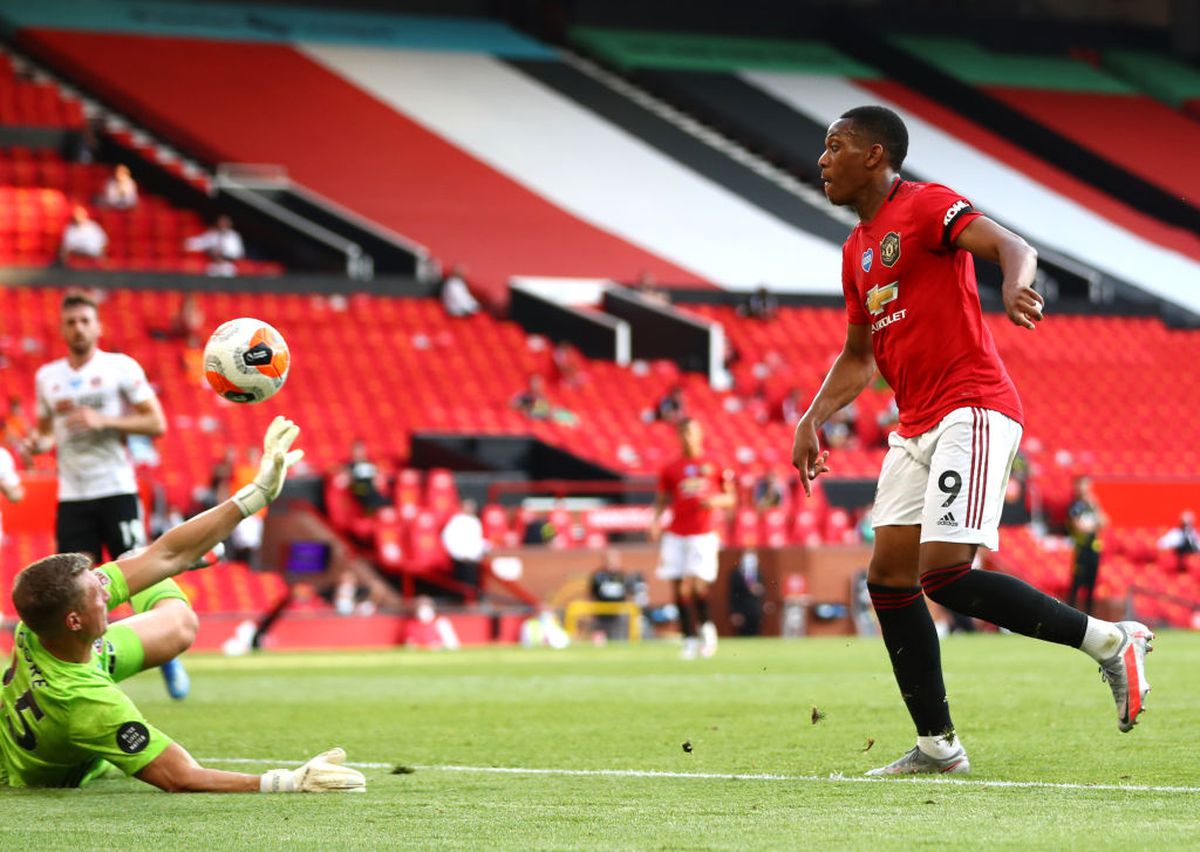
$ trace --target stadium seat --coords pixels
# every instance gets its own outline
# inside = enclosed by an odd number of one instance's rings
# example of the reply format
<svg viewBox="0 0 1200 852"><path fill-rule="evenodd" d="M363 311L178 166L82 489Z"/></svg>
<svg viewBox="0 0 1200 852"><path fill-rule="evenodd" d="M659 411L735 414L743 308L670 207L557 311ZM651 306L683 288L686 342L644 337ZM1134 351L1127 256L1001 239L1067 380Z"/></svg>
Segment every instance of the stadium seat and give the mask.
<svg viewBox="0 0 1200 852"><path fill-rule="evenodd" d="M485 539L494 547L511 547L515 542L510 539L511 531L509 526L508 513L503 506L496 504L488 504L481 509L480 517Z"/></svg>
<svg viewBox="0 0 1200 852"><path fill-rule="evenodd" d="M426 478L426 488L424 505L433 512L438 519L443 522L459 508L459 496L452 472L446 469L435 468L428 471Z"/></svg>
<svg viewBox="0 0 1200 852"><path fill-rule="evenodd" d="M732 546L744 548L758 548L762 542L760 536L758 512L753 507L743 506L734 512L731 538Z"/></svg>
<svg viewBox="0 0 1200 852"><path fill-rule="evenodd" d="M417 513L407 528L405 570L417 574L447 571L450 566L450 560L440 539L442 523L436 512L424 508Z"/></svg>

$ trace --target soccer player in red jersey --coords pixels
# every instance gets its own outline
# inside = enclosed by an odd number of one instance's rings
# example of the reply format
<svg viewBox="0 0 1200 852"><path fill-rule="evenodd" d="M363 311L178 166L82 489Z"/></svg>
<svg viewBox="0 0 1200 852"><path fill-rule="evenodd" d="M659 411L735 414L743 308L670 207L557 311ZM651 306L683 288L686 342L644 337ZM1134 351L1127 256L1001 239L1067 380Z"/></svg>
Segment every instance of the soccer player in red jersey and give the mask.
<svg viewBox="0 0 1200 852"><path fill-rule="evenodd" d="M659 576L670 581L678 610L681 630L684 636L683 657L689 660L697 655L712 656L717 650L717 632L709 617L708 586L717 579L719 540L714 528L714 511L733 507L736 501L731 475L703 452L703 431L698 421L685 417L677 426L683 455L662 470L649 532L652 541L661 539ZM663 532L661 524L662 514L669 502L672 513L671 525ZM703 639L697 636L697 623Z"/></svg>
<svg viewBox="0 0 1200 852"><path fill-rule="evenodd" d="M900 417L880 472L873 515L876 536L867 584L900 691L917 730L917 744L898 760L867 774L968 773L968 757L954 729L943 682L938 639L924 598L1017 633L1081 649L1098 662L1116 701L1120 731L1133 729L1149 688L1143 667L1153 634L1140 622L1107 622L1092 618L1006 574L970 568L978 546L997 549L1002 496L1022 432L1022 405L982 317L973 264L974 256L999 264L1003 274L1002 296L1008 319L1032 331L1042 319L1043 298L1033 289L1037 254L1025 241L975 210L970 201L943 185L904 180L899 172L908 149L907 129L898 114L877 105L852 108L830 126L819 162L826 195L833 204L853 208L860 219L843 246L843 285L849 323L845 345L795 432L793 460L807 494L812 480L829 469L818 439L820 425L859 394L878 370L895 392Z"/></svg>

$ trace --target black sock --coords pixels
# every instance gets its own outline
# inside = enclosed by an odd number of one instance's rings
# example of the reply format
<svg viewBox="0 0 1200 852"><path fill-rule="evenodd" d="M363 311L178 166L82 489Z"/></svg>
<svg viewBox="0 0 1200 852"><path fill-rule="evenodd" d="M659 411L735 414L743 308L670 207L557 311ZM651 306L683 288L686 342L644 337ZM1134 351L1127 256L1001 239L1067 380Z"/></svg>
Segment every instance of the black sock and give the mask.
<svg viewBox="0 0 1200 852"><path fill-rule="evenodd" d="M957 612L987 621L998 626L1026 636L1078 648L1082 645L1087 625L1087 616L1012 576L989 570L971 570L969 563L927 571L921 577L922 588L930 599Z"/></svg>
<svg viewBox="0 0 1200 852"><path fill-rule="evenodd" d="M953 730L941 669L939 640L920 587L900 588L868 583L868 588L899 689L920 736L937 736Z"/></svg>
<svg viewBox="0 0 1200 852"><path fill-rule="evenodd" d="M692 637L696 636L696 631L691 599L683 596L676 597L676 603L679 614L680 629L684 637Z"/></svg>
<svg viewBox="0 0 1200 852"><path fill-rule="evenodd" d="M695 595L693 599L695 603L697 622L701 625L707 623L710 619L708 598L707 594Z"/></svg>

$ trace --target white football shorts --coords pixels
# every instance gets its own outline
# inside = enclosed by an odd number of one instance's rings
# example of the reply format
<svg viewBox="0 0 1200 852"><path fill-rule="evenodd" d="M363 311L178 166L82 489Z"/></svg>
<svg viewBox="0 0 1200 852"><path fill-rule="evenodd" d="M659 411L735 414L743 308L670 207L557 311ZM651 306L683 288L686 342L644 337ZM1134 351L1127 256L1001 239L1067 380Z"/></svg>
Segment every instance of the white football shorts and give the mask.
<svg viewBox="0 0 1200 852"><path fill-rule="evenodd" d="M660 561L657 571L657 576L662 579L673 580L689 577L696 577L706 583L712 583L717 579L718 567L719 538L716 532L691 535L679 535L669 532L664 532L661 537L660 550Z"/></svg>
<svg viewBox="0 0 1200 852"><path fill-rule="evenodd" d="M966 407L953 410L934 428L914 438L903 438L893 431L878 481L872 520L874 527L897 525L921 525L921 542L938 541L983 545L993 551L999 549L998 527L1010 470L1022 435L1022 426L1000 412L974 407Z"/></svg>

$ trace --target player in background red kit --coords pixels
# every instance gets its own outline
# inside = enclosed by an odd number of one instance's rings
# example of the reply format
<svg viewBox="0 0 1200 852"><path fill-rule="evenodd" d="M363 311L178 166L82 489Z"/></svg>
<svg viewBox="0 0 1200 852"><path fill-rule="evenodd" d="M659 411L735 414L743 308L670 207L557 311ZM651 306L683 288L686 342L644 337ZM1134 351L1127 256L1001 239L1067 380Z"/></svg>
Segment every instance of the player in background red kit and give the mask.
<svg viewBox="0 0 1200 852"><path fill-rule="evenodd" d="M709 617L708 586L717 579L719 540L714 528L714 515L717 511L733 507L736 501L731 474L703 452L703 430L697 421L685 417L677 426L683 455L662 470L649 532L652 541L661 539L659 576L670 581L678 610L681 630L684 636L683 657L689 660L697 655L712 656L717 651L717 632ZM661 526L661 515L669 503L673 519L665 532ZM697 624L703 640L697 636Z"/></svg>
<svg viewBox="0 0 1200 852"><path fill-rule="evenodd" d="M843 282L848 318L847 342L795 432L793 460L807 494L812 480L829 469L818 439L820 425L864 390L877 368L895 392L900 421L881 469L873 513L876 538L867 583L900 692L917 729L917 744L899 759L867 774L968 773L969 761L952 722L942 676L939 642L924 598L1023 635L1079 648L1098 662L1116 701L1120 731L1132 730L1149 690L1143 667L1153 634L1140 622L1106 622L1085 615L1007 574L970 568L978 545L996 549L1003 493L1022 432L1022 406L982 317L971 255L1000 265L1004 308L1013 324L1032 330L1042 318L1043 298L1033 290L1037 254L1024 240L974 210L969 201L943 185L904 180L899 173L908 148L907 128L897 114L881 106L852 108L829 127L820 166L826 194L832 204L854 208L860 220L843 246Z"/></svg>

